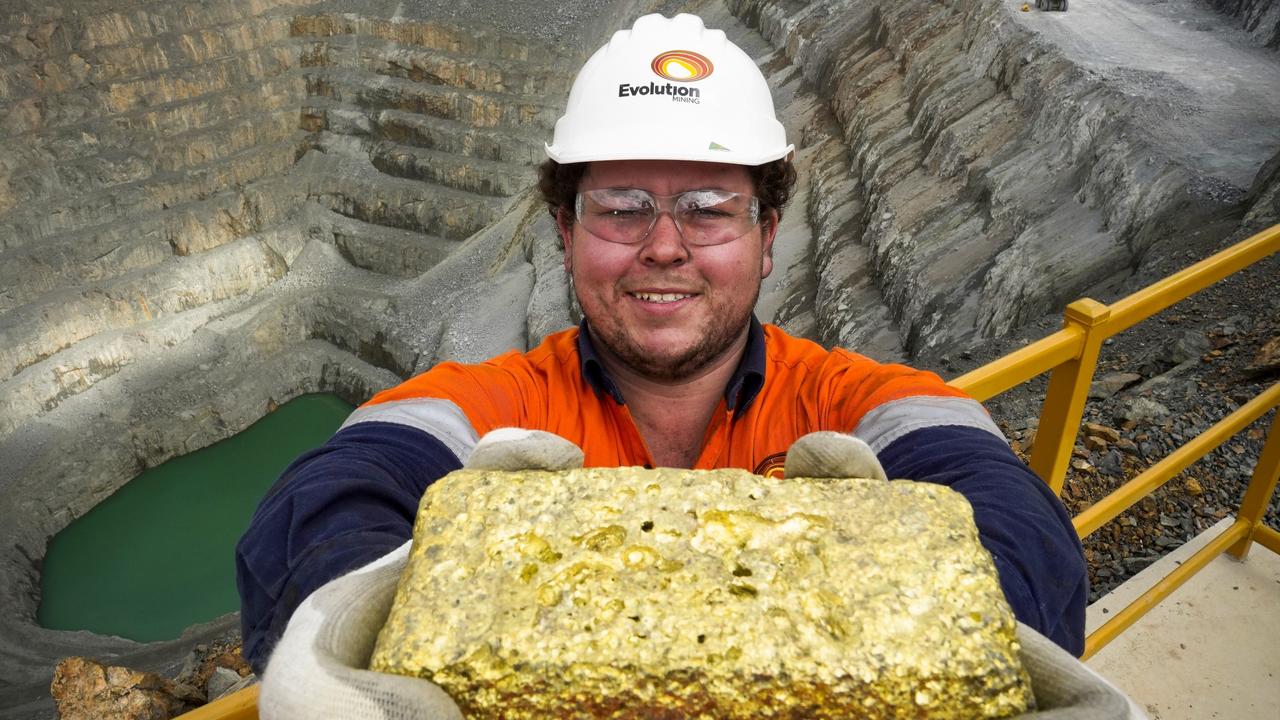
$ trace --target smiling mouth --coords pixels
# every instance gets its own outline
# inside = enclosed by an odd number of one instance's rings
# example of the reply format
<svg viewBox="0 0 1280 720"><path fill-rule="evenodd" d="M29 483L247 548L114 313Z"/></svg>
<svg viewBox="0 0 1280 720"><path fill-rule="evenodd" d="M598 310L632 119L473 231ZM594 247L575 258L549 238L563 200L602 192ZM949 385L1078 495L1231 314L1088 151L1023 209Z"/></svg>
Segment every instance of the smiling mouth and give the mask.
<svg viewBox="0 0 1280 720"><path fill-rule="evenodd" d="M695 296L691 293L658 293L636 292L630 294L636 298L646 302L663 304L667 303L671 303Z"/></svg>

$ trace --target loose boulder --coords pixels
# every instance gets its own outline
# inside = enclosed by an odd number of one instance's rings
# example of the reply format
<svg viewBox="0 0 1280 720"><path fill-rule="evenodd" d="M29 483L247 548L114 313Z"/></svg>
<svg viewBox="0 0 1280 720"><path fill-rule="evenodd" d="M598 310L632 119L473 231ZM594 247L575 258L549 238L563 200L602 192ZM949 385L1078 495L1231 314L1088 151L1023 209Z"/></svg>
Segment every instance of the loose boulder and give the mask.
<svg viewBox="0 0 1280 720"><path fill-rule="evenodd" d="M56 704L61 720L167 720L192 709L204 701L202 694L193 687L177 683L155 674L122 667L104 665L88 658L71 657L63 660L56 667L50 690Z"/></svg>

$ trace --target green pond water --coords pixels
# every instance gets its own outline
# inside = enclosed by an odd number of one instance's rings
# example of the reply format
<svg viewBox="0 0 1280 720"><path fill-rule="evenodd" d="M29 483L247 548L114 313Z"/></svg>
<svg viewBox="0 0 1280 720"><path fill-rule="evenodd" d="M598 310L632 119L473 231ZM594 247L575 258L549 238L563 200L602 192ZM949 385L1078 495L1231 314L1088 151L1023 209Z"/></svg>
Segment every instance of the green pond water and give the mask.
<svg viewBox="0 0 1280 720"><path fill-rule="evenodd" d="M145 471L54 537L49 544L42 571L42 599L37 618L46 629L85 630L143 641L177 638L188 625L204 622L240 608L234 575L234 546L245 529L253 511L283 469L302 452L324 443L354 408L333 395L313 394L293 399L234 437Z"/></svg>

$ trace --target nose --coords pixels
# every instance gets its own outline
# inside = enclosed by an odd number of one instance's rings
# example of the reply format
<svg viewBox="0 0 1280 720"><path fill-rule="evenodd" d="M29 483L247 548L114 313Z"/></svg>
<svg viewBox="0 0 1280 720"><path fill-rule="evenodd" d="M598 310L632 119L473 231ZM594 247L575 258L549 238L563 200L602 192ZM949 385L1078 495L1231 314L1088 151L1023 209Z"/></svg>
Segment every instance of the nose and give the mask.
<svg viewBox="0 0 1280 720"><path fill-rule="evenodd" d="M653 226L642 242L640 258L646 265L679 265L688 260L689 254L683 237L670 210L661 210L658 215Z"/></svg>

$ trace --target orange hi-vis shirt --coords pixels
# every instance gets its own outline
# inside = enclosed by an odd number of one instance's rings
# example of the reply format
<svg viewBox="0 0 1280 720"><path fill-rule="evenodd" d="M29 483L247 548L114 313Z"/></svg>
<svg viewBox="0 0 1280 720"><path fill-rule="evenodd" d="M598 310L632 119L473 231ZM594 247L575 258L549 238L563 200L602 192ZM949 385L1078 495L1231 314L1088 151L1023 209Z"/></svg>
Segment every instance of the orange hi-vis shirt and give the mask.
<svg viewBox="0 0 1280 720"><path fill-rule="evenodd" d="M236 559L245 655L260 670L300 601L325 583L391 552L411 537L414 518L427 486L466 463L481 436L498 427L518 427L552 432L582 447L587 466L642 466L654 463L623 398L597 359L588 333L576 328L556 333L528 353L510 352L480 364L443 363L375 397L355 411L328 443L297 458L263 500L238 546ZM705 433L695 468L739 468L774 477L782 474L787 448L801 436L821 429L850 433L868 443L891 478L940 483L962 494L971 505L980 540L992 555L1004 592L1018 618L1075 654L1082 651L1087 582L1082 550L1068 514L1054 493L1017 458L982 406L933 375L900 365L885 365L843 350L828 350L753 320L743 356Z"/></svg>
<svg viewBox="0 0 1280 720"><path fill-rule="evenodd" d="M982 407L934 374L895 364L882 364L842 349L829 350L753 320L744 356L707 428L694 469L741 468L763 475L781 475L787 448L802 435L819 430L855 432L877 450L905 431L935 421L980 427L999 434ZM456 438L451 448L463 463L477 439L497 427L516 427L554 432L583 448L586 466L653 466L654 461L626 405L599 364L584 328L573 328L548 336L540 346L526 353L509 352L479 364L444 363L372 398L348 422L383 420L415 425L435 435ZM902 425L903 401L911 403L912 422Z"/></svg>

